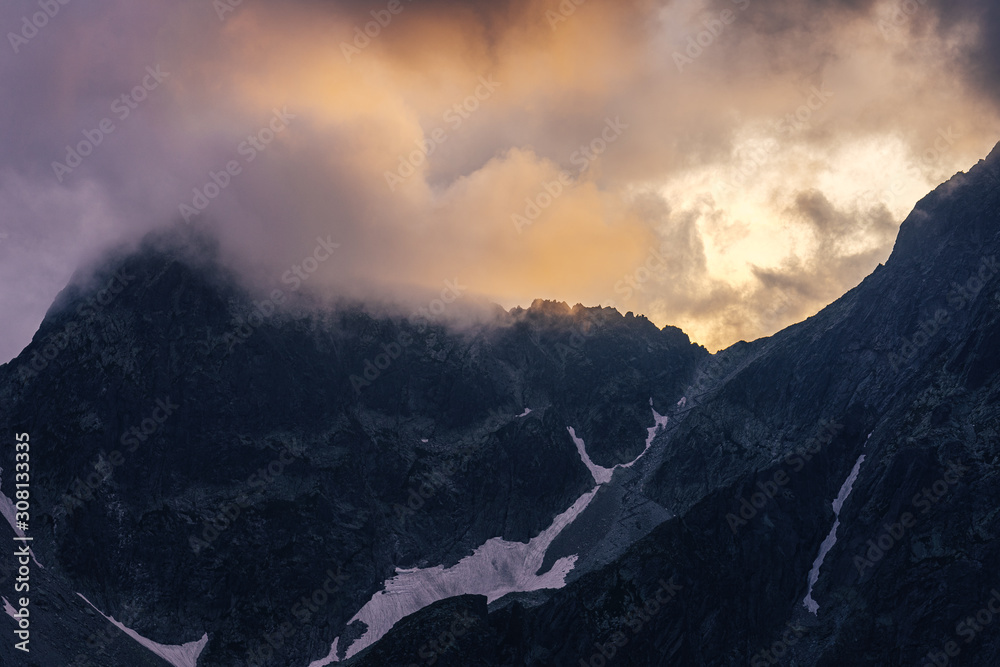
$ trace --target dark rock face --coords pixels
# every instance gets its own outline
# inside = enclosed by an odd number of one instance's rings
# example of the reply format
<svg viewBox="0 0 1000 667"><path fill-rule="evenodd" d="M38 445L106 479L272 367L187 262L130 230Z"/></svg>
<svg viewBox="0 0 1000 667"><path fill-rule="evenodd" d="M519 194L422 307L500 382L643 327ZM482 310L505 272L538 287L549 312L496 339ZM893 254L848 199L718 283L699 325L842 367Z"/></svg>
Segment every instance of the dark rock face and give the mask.
<svg viewBox="0 0 1000 667"><path fill-rule="evenodd" d="M988 159L923 199L904 223L891 259L855 289L814 317L765 340L736 345L700 365L685 406L657 440L658 466L646 472L642 490L648 497L677 513L613 562L574 581L540 605L528 607L515 602L491 614L491 629L505 629L494 664L559 665L691 665L998 664L1000 655L1000 601L996 578L1000 562L995 505L1000 418L997 343L1000 327L1000 147ZM830 505L862 454L859 474L840 511L835 542L825 557L812 596L820 605L815 616L803 606L813 562L836 520ZM681 586L675 597L657 609L650 601L665 582Z"/></svg>
<svg viewBox="0 0 1000 667"><path fill-rule="evenodd" d="M493 536L525 543L594 484L565 429L571 424L592 443L592 458L609 466L641 453L651 405L677 401L706 352L677 329L658 329L643 318L625 318L613 311L543 303L503 316L495 325L460 331L367 314L359 307L320 313L292 306L265 319L253 315L253 300L211 260L211 247L179 247L171 240L153 239L138 253L117 258L87 289L68 288L59 298L30 346L2 371L3 426L32 434L34 448L35 553L50 573L118 619L129 604L146 608L133 629L169 645L211 637L200 664L229 664L268 652L266 638L279 634L270 664L304 664L327 653L331 640L397 567L451 565ZM323 606L308 602L333 572L343 578ZM106 305L86 306L108 284L121 289ZM52 360L45 357L46 346L64 344Z"/></svg>
<svg viewBox="0 0 1000 667"><path fill-rule="evenodd" d="M63 640L40 643L28 664L69 665L82 652L98 665L165 664L127 638L88 650L85 636L107 625L75 592L158 643L183 644L209 635L198 665L305 665L326 655L336 637L342 650L369 630L352 618L399 569L451 567L492 538L527 543L596 485L566 429L572 425L597 467L620 466L546 552L539 575L568 555L578 558L564 588L492 600L472 595L439 600L398 622L382 639L347 661L356 665L879 665L1000 663L1000 615L968 624L1000 588L997 498L1000 366L1000 147L989 158L924 198L903 224L892 257L856 288L812 318L770 337L710 355L679 331L611 311L540 302L462 331L348 307L322 311L291 302L260 318L251 297L214 261L211 246L153 238L138 252L117 256L85 287L66 288L26 351L0 370L3 433L30 432L33 444L33 548L40 563L37 628ZM824 540L830 546L811 591L818 613L802 605ZM13 448L4 448L2 492L13 497ZM652 408L670 419L644 451ZM22 659L5 643L3 661Z"/></svg>

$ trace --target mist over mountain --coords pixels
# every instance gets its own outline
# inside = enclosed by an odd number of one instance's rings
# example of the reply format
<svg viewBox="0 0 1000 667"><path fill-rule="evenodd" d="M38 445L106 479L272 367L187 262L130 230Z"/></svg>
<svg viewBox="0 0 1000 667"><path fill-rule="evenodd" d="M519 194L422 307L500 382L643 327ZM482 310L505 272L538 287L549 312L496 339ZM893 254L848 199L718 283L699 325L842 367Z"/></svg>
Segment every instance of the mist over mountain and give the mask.
<svg viewBox="0 0 1000 667"><path fill-rule="evenodd" d="M612 309L543 301L507 311L470 301L459 282L445 282L415 308L318 300L297 273L268 290L247 288L204 236L170 231L108 256L94 272L78 276L56 299L30 344L0 371L0 431L30 434L32 523L26 532L15 525L17 450L0 449L0 501L5 539L31 535L31 654L0 642L3 664L103 666L165 665L694 665L995 664L1000 662L1000 542L996 540L1000 419L1000 144L988 157L923 198L902 224L891 256L860 284L814 316L775 335L710 353L680 330ZM15 632L20 603L9 595L21 561L1 559L5 633Z"/></svg>

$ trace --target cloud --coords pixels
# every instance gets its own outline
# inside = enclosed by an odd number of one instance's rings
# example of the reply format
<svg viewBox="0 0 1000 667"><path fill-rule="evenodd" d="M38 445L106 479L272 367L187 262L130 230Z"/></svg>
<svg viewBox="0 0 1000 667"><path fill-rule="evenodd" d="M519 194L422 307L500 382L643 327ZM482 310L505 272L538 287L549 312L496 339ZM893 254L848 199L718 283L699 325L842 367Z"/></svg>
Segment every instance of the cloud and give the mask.
<svg viewBox="0 0 1000 667"><path fill-rule="evenodd" d="M960 73L972 91L990 99L993 104L1000 102L1000 42L996 39L1000 31L1000 6L990 0L958 0L954 2L936 2L929 0L764 0L755 2L749 20L734 28L747 40L764 38L773 64L783 67L796 66L807 68L819 66L842 55L842 49L837 48L846 31L857 32L859 27L874 28L885 43L902 47L901 51L914 58L921 52L936 51L935 57L943 57L949 68ZM712 0L711 6L716 12L733 6L733 0ZM945 45L947 49L939 50L938 45Z"/></svg>
<svg viewBox="0 0 1000 667"><path fill-rule="evenodd" d="M218 233L226 258L260 283L274 283L327 236L341 245L336 260L324 263L311 285L331 293L378 300L455 279L508 308L540 298L618 306L682 328L712 348L770 333L838 296L886 258L897 223L927 190L984 155L1000 136L995 90L995 8L964 0L953 15L928 4L887 32L877 23L891 2L635 1L400 2L388 16L388 3L247 0L221 15L206 1L99 2L66 5L29 42L0 61L0 84L18 94L5 96L0 147L0 202L4 203L0 252L9 275L31 275L30 288L0 292L0 307L21 317L0 345L0 357L14 356L76 266L95 257L101 248L183 220L185 207L208 204L190 223ZM90 136L102 139L68 174L52 168ZM17 32L27 9L9 4L0 9L0 25ZM128 100L147 79L149 66L169 73L160 84ZM705 44L683 68L675 57L700 39ZM114 131L95 134L107 118Z"/></svg>

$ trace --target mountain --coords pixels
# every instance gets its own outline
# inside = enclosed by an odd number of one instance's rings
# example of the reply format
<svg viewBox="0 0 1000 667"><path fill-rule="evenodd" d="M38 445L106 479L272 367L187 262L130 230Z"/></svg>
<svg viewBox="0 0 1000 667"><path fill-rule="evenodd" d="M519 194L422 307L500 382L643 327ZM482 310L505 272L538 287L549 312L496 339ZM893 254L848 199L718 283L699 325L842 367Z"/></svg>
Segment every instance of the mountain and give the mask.
<svg viewBox="0 0 1000 667"><path fill-rule="evenodd" d="M773 336L710 354L680 331L612 310L543 302L460 327L433 315L457 295L446 295L421 318L382 313L358 304L324 308L295 293L277 303L261 300L221 265L211 241L173 232L150 237L136 250L114 253L93 275L81 275L57 298L28 348L0 370L0 433L31 435L31 654L0 645L4 664L74 665L537 665L988 664L1000 662L1000 632L990 607L1000 563L996 509L1000 338L1000 145L988 158L926 196L902 224L892 256L860 285L816 315ZM10 515L16 496L14 446L0 454L0 509ZM11 591L16 562L0 561L0 588Z"/></svg>

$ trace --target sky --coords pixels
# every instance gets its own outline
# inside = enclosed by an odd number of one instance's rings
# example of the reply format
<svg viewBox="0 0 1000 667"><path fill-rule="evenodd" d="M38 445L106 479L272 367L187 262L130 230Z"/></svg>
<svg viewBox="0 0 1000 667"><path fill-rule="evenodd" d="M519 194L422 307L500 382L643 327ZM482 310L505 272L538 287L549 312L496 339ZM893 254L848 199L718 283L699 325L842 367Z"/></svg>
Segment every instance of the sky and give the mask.
<svg viewBox="0 0 1000 667"><path fill-rule="evenodd" d="M486 3L439 0L91 0L12 0L0 6L0 110L0 362L14 358L29 341L53 300L78 268L94 263L106 249L163 228L195 226L219 238L227 261L253 279L287 287L286 272L313 256L308 288L357 299L407 299L413 286L434 291L451 284L509 308L543 298L641 313L659 325L676 325L711 350L769 335L818 311L854 286L889 256L900 223L922 195L984 157L1000 139L1000 5L986 0L841 0L494 0Z"/></svg>

